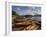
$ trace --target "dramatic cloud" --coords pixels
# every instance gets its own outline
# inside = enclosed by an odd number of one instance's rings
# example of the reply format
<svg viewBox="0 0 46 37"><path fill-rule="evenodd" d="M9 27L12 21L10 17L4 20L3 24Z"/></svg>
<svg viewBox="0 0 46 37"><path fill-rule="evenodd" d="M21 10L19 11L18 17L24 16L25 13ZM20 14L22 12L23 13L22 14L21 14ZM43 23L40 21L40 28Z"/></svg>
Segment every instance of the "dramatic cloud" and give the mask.
<svg viewBox="0 0 46 37"><path fill-rule="evenodd" d="M12 10L15 11L20 15L34 15L41 14L41 7L37 7L29 6L31 7L27 6L29 7L25 6L12 6Z"/></svg>

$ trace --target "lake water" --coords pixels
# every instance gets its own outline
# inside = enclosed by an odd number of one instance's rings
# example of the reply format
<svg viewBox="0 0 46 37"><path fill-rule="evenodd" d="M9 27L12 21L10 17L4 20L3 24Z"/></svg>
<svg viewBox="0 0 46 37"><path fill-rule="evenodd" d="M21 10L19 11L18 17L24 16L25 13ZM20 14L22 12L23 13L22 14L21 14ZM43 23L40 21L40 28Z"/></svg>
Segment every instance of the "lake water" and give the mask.
<svg viewBox="0 0 46 37"><path fill-rule="evenodd" d="M38 21L41 21L41 17L39 16L37 17L32 17L32 19L34 19Z"/></svg>

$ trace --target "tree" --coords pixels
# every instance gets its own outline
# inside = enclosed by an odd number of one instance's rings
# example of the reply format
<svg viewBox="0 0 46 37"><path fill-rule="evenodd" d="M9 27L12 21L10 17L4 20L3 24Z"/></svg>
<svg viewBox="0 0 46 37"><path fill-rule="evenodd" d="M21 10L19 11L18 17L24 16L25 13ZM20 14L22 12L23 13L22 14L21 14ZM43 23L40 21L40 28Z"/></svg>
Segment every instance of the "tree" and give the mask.
<svg viewBox="0 0 46 37"><path fill-rule="evenodd" d="M12 11L12 15L19 16L15 11Z"/></svg>

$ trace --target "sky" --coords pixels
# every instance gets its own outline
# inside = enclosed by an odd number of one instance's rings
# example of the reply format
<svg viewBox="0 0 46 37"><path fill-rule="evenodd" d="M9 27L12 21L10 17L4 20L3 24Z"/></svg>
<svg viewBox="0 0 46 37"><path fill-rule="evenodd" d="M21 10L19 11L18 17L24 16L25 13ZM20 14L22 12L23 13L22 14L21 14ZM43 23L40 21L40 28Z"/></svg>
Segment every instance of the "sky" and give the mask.
<svg viewBox="0 0 46 37"><path fill-rule="evenodd" d="M12 10L15 11L16 11L17 14L22 15L36 15L39 14L37 15L41 14L41 7L31 6L12 6Z"/></svg>

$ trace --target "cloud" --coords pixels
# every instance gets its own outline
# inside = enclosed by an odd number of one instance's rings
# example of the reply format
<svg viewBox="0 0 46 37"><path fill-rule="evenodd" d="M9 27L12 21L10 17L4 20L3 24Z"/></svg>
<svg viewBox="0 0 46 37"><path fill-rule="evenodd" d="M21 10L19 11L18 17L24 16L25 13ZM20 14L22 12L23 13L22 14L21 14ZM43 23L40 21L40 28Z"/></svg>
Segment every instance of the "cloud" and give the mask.
<svg viewBox="0 0 46 37"><path fill-rule="evenodd" d="M14 7L14 11L15 11L20 15L32 15L41 14L41 7Z"/></svg>
<svg viewBox="0 0 46 37"><path fill-rule="evenodd" d="M28 10L20 11L22 10L18 11L17 11L19 15L35 15L40 14L42 13L38 10L39 11L29 9Z"/></svg>
<svg viewBox="0 0 46 37"><path fill-rule="evenodd" d="M17 8L17 10L22 10L19 8Z"/></svg>
<svg viewBox="0 0 46 37"><path fill-rule="evenodd" d="M22 9L18 7L16 7L12 10L18 10L18 11Z"/></svg>
<svg viewBox="0 0 46 37"><path fill-rule="evenodd" d="M36 10L38 11L29 9L25 11L25 15L35 15L40 14L42 13L38 10Z"/></svg>

